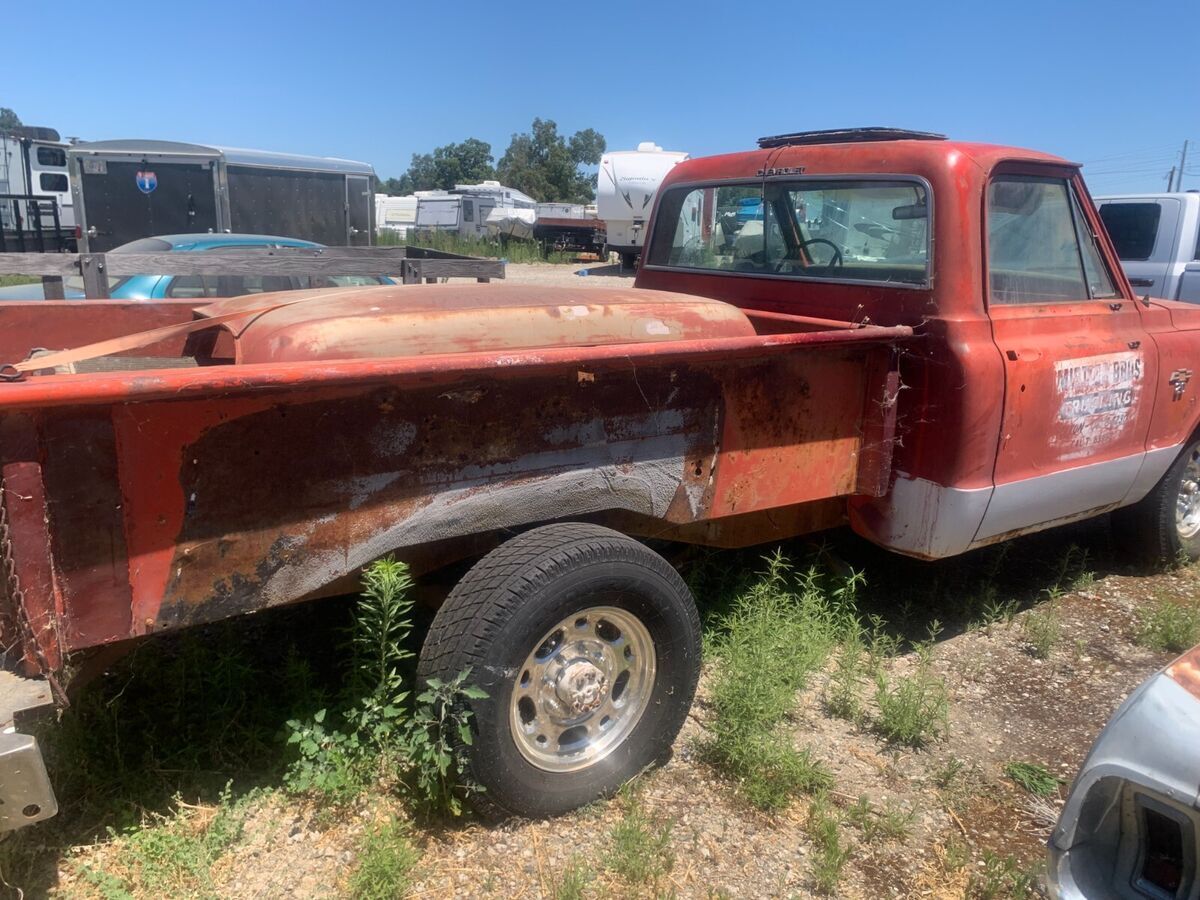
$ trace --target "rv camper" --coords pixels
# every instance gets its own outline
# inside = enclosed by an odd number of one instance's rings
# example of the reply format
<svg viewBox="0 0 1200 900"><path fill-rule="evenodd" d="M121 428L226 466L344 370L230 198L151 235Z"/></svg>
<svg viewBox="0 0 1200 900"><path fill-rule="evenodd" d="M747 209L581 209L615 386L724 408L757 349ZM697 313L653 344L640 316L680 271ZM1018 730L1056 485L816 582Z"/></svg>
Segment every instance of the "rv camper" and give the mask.
<svg viewBox="0 0 1200 900"><path fill-rule="evenodd" d="M468 238L482 238L489 234L488 219L494 209L536 210L537 203L532 198L517 190L503 186L497 181L486 181L473 185L463 184L455 185L451 191L416 191L418 202L416 224L417 230L454 232Z"/></svg>
<svg viewBox="0 0 1200 900"><path fill-rule="evenodd" d="M606 252L615 251L620 255L622 266L632 267L641 251L645 235L645 226L651 212L656 191L668 172L677 164L688 158L688 153L666 151L652 142L642 142L635 151L617 151L604 154L600 162L597 191L597 216L606 223L607 235Z"/></svg>
<svg viewBox="0 0 1200 900"><path fill-rule="evenodd" d="M73 144L68 153L81 252L101 252L139 238L163 234L228 233L273 234L314 241L332 246L371 245L374 232L373 169L369 164L339 159L161 141L122 140Z"/></svg>
<svg viewBox="0 0 1200 900"><path fill-rule="evenodd" d="M462 217L459 230L466 237L481 237L488 233L487 223L489 215L494 208L535 210L538 203L529 196L517 190L503 186L497 181L486 181L473 185L456 185L451 193L462 196Z"/></svg>
<svg viewBox="0 0 1200 900"><path fill-rule="evenodd" d="M377 233L390 232L404 238L407 234L408 230L416 225L418 198L414 196L394 196L377 193L375 197L375 220Z"/></svg>
<svg viewBox="0 0 1200 900"><path fill-rule="evenodd" d="M74 219L67 164L68 144L61 141L58 132L49 128L21 126L0 133L0 250L52 250L71 249L74 239Z"/></svg>

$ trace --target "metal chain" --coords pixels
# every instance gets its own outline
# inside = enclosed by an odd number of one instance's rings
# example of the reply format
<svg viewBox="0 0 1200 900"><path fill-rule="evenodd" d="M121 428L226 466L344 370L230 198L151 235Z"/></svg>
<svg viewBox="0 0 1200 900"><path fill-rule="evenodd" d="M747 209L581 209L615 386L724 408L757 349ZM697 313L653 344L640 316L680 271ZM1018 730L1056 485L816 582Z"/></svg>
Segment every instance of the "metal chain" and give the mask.
<svg viewBox="0 0 1200 900"><path fill-rule="evenodd" d="M4 481L0 476L0 613L10 613L16 622L35 657L56 698L61 702L66 703L66 696L53 674L52 669L38 641L29 618L13 554L6 499L7 491ZM8 652L13 647L4 647L4 653Z"/></svg>

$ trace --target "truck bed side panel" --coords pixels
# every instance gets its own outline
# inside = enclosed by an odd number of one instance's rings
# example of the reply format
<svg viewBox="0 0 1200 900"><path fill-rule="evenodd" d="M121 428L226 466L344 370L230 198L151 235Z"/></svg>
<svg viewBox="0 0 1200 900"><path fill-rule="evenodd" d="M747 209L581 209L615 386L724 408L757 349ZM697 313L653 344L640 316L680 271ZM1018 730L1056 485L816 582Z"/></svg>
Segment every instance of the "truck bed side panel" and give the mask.
<svg viewBox="0 0 1200 900"><path fill-rule="evenodd" d="M703 543L756 543L758 512L772 521L757 540L774 539L839 519L830 499L877 488L880 473L864 469L861 440L879 426L863 411L881 408L887 344L810 346L763 357L647 362L618 356L567 366L466 376L428 374L333 384L316 381L255 391L192 392L184 396L40 410L55 567L62 595L60 638L66 652L317 596L388 551L415 558L439 542L498 533L538 522L569 518L637 520Z"/></svg>

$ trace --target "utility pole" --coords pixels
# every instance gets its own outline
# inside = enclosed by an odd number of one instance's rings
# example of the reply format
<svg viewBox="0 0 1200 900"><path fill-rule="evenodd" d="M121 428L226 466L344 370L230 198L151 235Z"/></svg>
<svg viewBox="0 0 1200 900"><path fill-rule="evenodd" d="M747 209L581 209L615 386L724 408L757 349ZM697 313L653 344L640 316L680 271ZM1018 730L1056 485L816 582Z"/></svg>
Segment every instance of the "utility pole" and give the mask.
<svg viewBox="0 0 1200 900"><path fill-rule="evenodd" d="M1179 175L1177 181L1177 190L1182 190L1184 170L1185 170L1188 147L1189 142L1186 140L1184 141L1179 170Z"/></svg>
<svg viewBox="0 0 1200 900"><path fill-rule="evenodd" d="M1168 174L1168 178L1167 193L1172 192L1173 188L1174 178L1176 169L1175 166L1172 166Z"/></svg>

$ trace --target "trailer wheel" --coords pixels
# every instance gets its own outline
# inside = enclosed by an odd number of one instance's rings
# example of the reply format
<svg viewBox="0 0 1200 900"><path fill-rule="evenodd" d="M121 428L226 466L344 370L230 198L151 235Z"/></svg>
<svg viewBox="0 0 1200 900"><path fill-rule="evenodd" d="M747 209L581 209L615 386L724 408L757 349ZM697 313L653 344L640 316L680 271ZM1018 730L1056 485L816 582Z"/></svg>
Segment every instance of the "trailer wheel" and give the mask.
<svg viewBox="0 0 1200 900"><path fill-rule="evenodd" d="M666 560L632 539L600 526L569 523L542 527L513 538L481 559L452 591L433 622L420 655L418 678L449 678L470 667L470 681L487 692L487 699L471 700L473 743L463 748L470 776L485 790L472 801L483 814L541 817L561 814L616 791L627 780L666 757L690 707L700 672L699 618L689 589Z"/></svg>
<svg viewBox="0 0 1200 900"><path fill-rule="evenodd" d="M1192 440L1153 490L1141 502L1113 514L1114 525L1120 543L1133 549L1143 562L1156 566L1166 566L1181 560L1193 563L1200 558L1200 440Z"/></svg>

